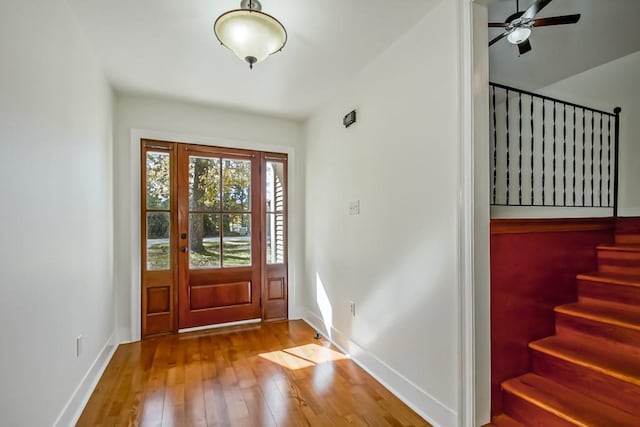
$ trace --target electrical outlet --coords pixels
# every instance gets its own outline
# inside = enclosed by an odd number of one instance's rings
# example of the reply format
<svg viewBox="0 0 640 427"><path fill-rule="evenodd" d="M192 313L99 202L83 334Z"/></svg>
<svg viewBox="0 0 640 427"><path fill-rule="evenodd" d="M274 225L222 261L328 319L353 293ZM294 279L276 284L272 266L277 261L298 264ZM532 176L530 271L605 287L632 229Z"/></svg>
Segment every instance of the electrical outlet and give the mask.
<svg viewBox="0 0 640 427"><path fill-rule="evenodd" d="M350 311L353 317L355 317L356 311L356 305L354 301L350 301Z"/></svg>
<svg viewBox="0 0 640 427"><path fill-rule="evenodd" d="M355 200L357 201L351 201L349 207L349 214L352 215L359 215L360 213L360 204L359 200Z"/></svg>
<svg viewBox="0 0 640 427"><path fill-rule="evenodd" d="M78 359L81 355L82 353L82 342L83 338L82 335L79 335L76 339L76 355Z"/></svg>

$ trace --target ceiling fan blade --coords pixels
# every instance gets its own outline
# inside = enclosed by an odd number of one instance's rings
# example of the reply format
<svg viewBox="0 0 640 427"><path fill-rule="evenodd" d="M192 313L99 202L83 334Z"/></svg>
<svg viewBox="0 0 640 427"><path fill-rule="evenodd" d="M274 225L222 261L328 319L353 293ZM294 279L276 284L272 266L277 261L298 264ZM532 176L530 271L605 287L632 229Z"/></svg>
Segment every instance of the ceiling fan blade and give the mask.
<svg viewBox="0 0 640 427"><path fill-rule="evenodd" d="M573 24L577 23L580 19L581 15L579 14L572 15L560 16L546 18L542 18L534 20L533 23L535 27L550 26L554 25Z"/></svg>
<svg viewBox="0 0 640 427"><path fill-rule="evenodd" d="M520 57L521 56L531 51L532 50L532 46L529 40L528 39L523 42L517 45L518 47Z"/></svg>
<svg viewBox="0 0 640 427"><path fill-rule="evenodd" d="M521 18L525 11L519 11L509 16L505 21L506 23L510 23L519 18Z"/></svg>
<svg viewBox="0 0 640 427"><path fill-rule="evenodd" d="M499 41L503 38L509 33L507 32L505 32L493 39L489 42L489 46L491 46Z"/></svg>
<svg viewBox="0 0 640 427"><path fill-rule="evenodd" d="M523 19L532 19L545 7L553 0L538 0L528 8L523 15Z"/></svg>
<svg viewBox="0 0 640 427"><path fill-rule="evenodd" d="M507 26L509 24L505 23L489 23L488 26L491 27L502 27L502 28Z"/></svg>

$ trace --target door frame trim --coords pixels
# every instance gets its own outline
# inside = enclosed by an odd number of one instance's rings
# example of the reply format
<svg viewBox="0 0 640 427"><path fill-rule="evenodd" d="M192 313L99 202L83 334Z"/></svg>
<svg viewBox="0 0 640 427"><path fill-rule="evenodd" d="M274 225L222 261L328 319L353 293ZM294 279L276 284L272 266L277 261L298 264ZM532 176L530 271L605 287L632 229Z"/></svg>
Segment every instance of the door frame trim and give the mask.
<svg viewBox="0 0 640 427"><path fill-rule="evenodd" d="M140 182L141 176L140 141L144 139L179 142L189 144L272 152L287 154L288 158L288 207L296 206L296 185L300 185L294 180L296 159L295 147L282 145L267 144L246 140L216 137L204 137L187 134L132 128L130 132L130 208L129 212L130 218L129 242L130 252L130 275L128 284L130 296L130 341L139 341L141 337L141 249L141 218L139 213L141 208L141 191ZM300 315L296 303L296 277L301 274L296 269L296 251L301 246L300 237L292 240L288 234L288 246L287 250L288 264L288 311L290 320L299 319ZM290 213L288 226L289 230L295 230L302 219L295 216Z"/></svg>
<svg viewBox="0 0 640 427"><path fill-rule="evenodd" d="M458 72L458 105L461 122L458 144L458 240L458 290L459 348L458 427L484 425L490 421L490 371L491 359L490 350L489 257L488 148L488 85L489 79L487 14L489 5L498 0L457 0L457 16L459 25L458 54L459 67Z"/></svg>

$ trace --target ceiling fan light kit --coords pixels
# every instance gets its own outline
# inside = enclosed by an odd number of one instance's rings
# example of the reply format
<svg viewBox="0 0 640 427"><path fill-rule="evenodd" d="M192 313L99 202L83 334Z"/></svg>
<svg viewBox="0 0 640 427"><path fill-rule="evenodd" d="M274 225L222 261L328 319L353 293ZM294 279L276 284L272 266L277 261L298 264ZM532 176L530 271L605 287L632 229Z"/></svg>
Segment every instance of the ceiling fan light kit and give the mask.
<svg viewBox="0 0 640 427"><path fill-rule="evenodd" d="M509 43L517 45L524 42L530 37L531 33L531 28L522 27L520 28L516 28L507 35L507 40Z"/></svg>
<svg viewBox="0 0 640 427"><path fill-rule="evenodd" d="M219 16L214 24L214 33L221 44L229 49L240 59L247 62L251 70L255 64L263 61L269 56L282 50L287 41L287 33L285 28L277 19L270 15L262 12L262 6L258 0L243 0L239 9L229 11Z"/></svg>
<svg viewBox="0 0 640 427"><path fill-rule="evenodd" d="M532 47L529 39L532 33L532 27L539 27L570 24L574 24L578 22L581 16L580 14L535 19L536 15L553 0L536 0L530 7L524 11L519 11L519 1L516 0L516 12L508 17L504 23L489 23L489 28L505 28L504 32L490 41L489 46L493 45L502 39L506 37L508 42L517 46L519 55L525 54L531 51Z"/></svg>

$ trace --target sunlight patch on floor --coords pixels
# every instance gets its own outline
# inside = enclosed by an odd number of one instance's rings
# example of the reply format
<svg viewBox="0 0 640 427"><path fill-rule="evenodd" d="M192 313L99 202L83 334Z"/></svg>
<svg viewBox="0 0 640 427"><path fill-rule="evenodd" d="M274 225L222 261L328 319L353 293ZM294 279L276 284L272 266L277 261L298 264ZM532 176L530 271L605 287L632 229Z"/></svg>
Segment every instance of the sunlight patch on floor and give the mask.
<svg viewBox="0 0 640 427"><path fill-rule="evenodd" d="M283 351L275 351L273 352L260 354L259 356L263 358L279 365L283 367L291 370L295 370L315 366L315 363L306 360L287 353Z"/></svg>
<svg viewBox="0 0 640 427"><path fill-rule="evenodd" d="M329 361L342 360L348 358L343 354L329 348L314 344L308 344L306 345L300 346L284 350L285 352L312 362L316 364L324 363Z"/></svg>
<svg viewBox="0 0 640 427"><path fill-rule="evenodd" d="M290 370L296 370L315 366L320 364L349 358L343 354L329 348L323 347L317 344L308 344L296 347L260 354L259 357L279 365Z"/></svg>

